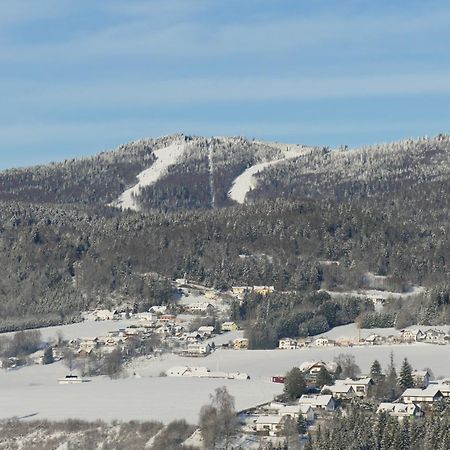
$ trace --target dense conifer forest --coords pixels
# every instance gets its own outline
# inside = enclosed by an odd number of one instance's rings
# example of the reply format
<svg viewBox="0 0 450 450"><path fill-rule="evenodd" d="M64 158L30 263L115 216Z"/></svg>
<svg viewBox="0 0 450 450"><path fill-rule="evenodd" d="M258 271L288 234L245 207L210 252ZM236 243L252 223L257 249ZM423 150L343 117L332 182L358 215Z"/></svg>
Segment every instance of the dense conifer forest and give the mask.
<svg viewBox="0 0 450 450"><path fill-rule="evenodd" d="M274 165L258 175L260 182L244 205L236 205L226 196L233 179L249 165L279 157L279 147L240 138L205 139L179 135L160 139L136 142L91 158L0 173L0 263L2 270L0 281L0 316L2 329L11 329L76 320L77 314L89 307L129 301L138 310L169 301L173 293L168 279L185 275L191 279L219 289L255 284L274 285L277 291L267 308L267 298L248 298L245 308L235 309L236 318L243 321L262 320L262 310L273 322L290 320L292 330L313 333L365 314L366 323L392 325L399 316L404 323L449 323L449 317L449 172L450 138L444 136L353 150L312 149L305 156ZM311 302L317 289L349 290L364 286L364 276L367 272L382 275L398 290L407 290L413 283L429 288L405 309L401 301L391 301L383 317L376 316L363 302L356 306L352 300ZM181 161L170 167L167 175L141 192L142 212L121 211L107 205L131 184L137 173L153 163L152 149L162 148L175 140L189 146ZM215 172L212 185L208 180L208 152L213 153ZM288 313L283 305L298 305ZM289 331L281 328L275 334Z"/></svg>

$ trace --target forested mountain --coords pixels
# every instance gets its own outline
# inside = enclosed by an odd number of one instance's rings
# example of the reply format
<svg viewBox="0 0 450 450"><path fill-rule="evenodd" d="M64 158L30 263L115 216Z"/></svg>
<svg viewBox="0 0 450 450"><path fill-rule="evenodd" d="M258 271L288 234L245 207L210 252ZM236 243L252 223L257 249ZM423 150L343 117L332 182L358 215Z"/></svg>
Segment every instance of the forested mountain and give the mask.
<svg viewBox="0 0 450 450"><path fill-rule="evenodd" d="M360 286L365 272L386 275L399 286L406 282L425 285L431 292L417 303L408 305L408 311L419 321L430 323L448 321L450 317L449 275L450 235L449 211L450 177L450 137L444 136L353 150L310 149L285 159L282 146L237 138L195 138L177 135L159 139L136 142L92 158L0 173L0 318L3 329L69 320L88 307L129 300L139 310L169 299L172 293L167 279L184 275L207 285L224 288L237 284L273 284L278 291L291 291L291 297L273 301L273 315L280 324L287 320L276 304L286 302L299 311L311 304L310 293L322 287L330 289L353 289ZM155 162L154 150L162 149L175 142L184 146L184 153L155 183L141 189L139 197L140 213L107 206L137 181L136 176ZM258 181L241 206L227 196L235 178L250 166L277 160L255 176ZM247 311L235 311L244 321L261 317L257 299L251 299ZM330 260L340 264L323 265ZM394 304L393 309L402 309L402 305Z"/></svg>
<svg viewBox="0 0 450 450"><path fill-rule="evenodd" d="M160 138L143 140L120 146L117 150L101 153L95 157L65 161L48 165L0 172L0 200L58 204L110 204L128 188L138 183L137 176L152 165L156 158L154 152L175 143L184 146L182 154L151 184L140 188L137 202L142 210L175 211L229 206L235 203L228 194L235 179L249 168L258 164L270 162L255 174L256 186L252 186L246 197L246 202L278 198L329 198L339 202L357 201L366 202L394 201L405 196L411 196L414 190L439 194L434 200L438 201L442 194L447 195L450 170L450 137L446 135L397 142L350 150L345 147L333 150L326 148L310 148L306 151L285 155L288 146L238 138L208 138L174 135Z"/></svg>
<svg viewBox="0 0 450 450"><path fill-rule="evenodd" d="M30 201L34 203L67 204L97 204L108 205L116 199L129 187L138 183L137 175L151 167L155 160L154 151L165 148L174 143L184 146L184 152L155 183L142 189L137 201L143 209L156 209L167 211L184 209L220 207L231 204L227 194L234 179L249 166L262 161L274 159L281 153L278 147L241 138L206 138L174 135L155 139L141 140L124 145L113 151L105 152L90 158L75 159L43 166L9 170L0 173L0 200Z"/></svg>

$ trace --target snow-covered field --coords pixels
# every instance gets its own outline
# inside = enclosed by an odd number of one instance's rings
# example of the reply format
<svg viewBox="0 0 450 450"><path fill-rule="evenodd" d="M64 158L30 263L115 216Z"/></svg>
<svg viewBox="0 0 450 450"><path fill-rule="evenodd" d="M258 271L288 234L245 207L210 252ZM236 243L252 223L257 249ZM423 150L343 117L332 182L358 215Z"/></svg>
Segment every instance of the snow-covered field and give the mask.
<svg viewBox="0 0 450 450"><path fill-rule="evenodd" d="M86 320L82 322L72 324L40 328L37 330L41 331L43 341L51 341L56 339L58 333L62 333L64 339L68 340L78 338L87 338L105 336L108 331L113 331L128 327L132 325L142 325L144 322L137 320L132 319L128 320L108 320L102 321ZM15 333L6 333L2 335L7 336Z"/></svg>
<svg viewBox="0 0 450 450"><path fill-rule="evenodd" d="M275 146L280 149L283 153L282 157L273 161L265 162L257 164L248 168L234 180L231 188L228 194L231 199L241 204L244 203L247 193L256 187L257 183L256 175L270 166L302 155L312 150L301 145L281 144L270 144L271 146Z"/></svg>
<svg viewBox="0 0 450 450"><path fill-rule="evenodd" d="M378 359L383 367L387 366L390 352L393 351L396 364L400 365L402 359L406 356L413 366L419 370L429 366L437 376L450 375L450 346L415 344L405 345L342 348L309 348L294 350L264 350L252 351L219 349L207 358L192 358L169 355L159 359L148 360L143 358L135 361L128 371L130 375L134 372L139 376L113 380L102 377L94 378L92 382L78 385L58 385L57 379L65 375L67 371L61 362L46 366L32 366L16 370L0 372L0 418L36 414L35 418L62 419L72 417L92 420L99 418L107 420L156 419L166 422L182 418L196 423L200 407L208 401L209 396L216 387L225 385L236 398L236 404L239 409L271 400L274 395L282 391L281 385L270 382L270 376L283 374L305 361L317 359L331 360L340 353L352 353L363 371L367 371L374 359ZM193 366L205 366L214 371L247 372L253 379L244 381L237 380L158 377L161 372L171 367L180 365Z"/></svg>
<svg viewBox="0 0 450 450"><path fill-rule="evenodd" d="M356 338L360 335L363 340L372 334L377 334L380 336L386 337L392 335L399 335L399 330L392 328L384 328L362 329L359 331L355 323L350 324L336 327L327 332L320 335L325 336L331 339L348 338ZM450 328L448 325L444 326L431 326L414 325L406 328L409 329L420 329L424 331L431 328L442 331L447 332ZM450 372L450 366L449 369Z"/></svg>
<svg viewBox="0 0 450 450"><path fill-rule="evenodd" d="M424 293L426 289L422 286L413 286L410 292L401 293L397 292L383 290L373 289L368 289L366 290L362 289L355 291L335 292L337 291L327 291L332 297L347 296L352 296L364 298L374 298L387 299L391 298L402 299L407 299L414 296Z"/></svg>
<svg viewBox="0 0 450 450"><path fill-rule="evenodd" d="M137 175L138 183L121 194L121 195L112 205L124 210L129 209L134 210L138 210L139 208L133 196L139 195L140 189L155 183L166 171L169 166L173 165L185 150L185 143L174 143L169 146L153 151L157 159L154 162L151 167Z"/></svg>
<svg viewBox="0 0 450 450"><path fill-rule="evenodd" d="M231 394L235 396L237 409L242 409L269 400L281 390L280 385L264 381L184 378L142 376L141 378L131 377L115 380L102 377L94 378L91 382L75 385L58 385L57 378L66 375L66 370L60 362L47 366L31 366L19 370L0 373L0 419L16 416L56 420L75 418L90 420L102 419L107 421L118 420L160 420L166 423L176 419L184 418L191 423L197 423L200 407L209 402L209 396L217 387L226 386ZM158 371L156 362L154 371ZM190 359L190 363L198 361Z"/></svg>

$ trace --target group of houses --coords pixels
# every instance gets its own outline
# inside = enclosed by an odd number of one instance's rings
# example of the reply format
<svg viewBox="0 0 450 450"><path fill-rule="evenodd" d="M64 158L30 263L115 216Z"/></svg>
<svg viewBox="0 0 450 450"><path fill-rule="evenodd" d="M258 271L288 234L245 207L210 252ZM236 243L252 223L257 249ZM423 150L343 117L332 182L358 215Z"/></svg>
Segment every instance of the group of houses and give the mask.
<svg viewBox="0 0 450 450"><path fill-rule="evenodd" d="M244 431L271 436L283 436L287 418L298 420L299 416L303 417L306 425L311 425L318 419L323 419L335 412L341 403L359 398L363 399L369 396L374 385L374 381L369 377L337 379L331 384L322 386L319 393L316 385L317 377L322 368L326 369L331 375L336 375L340 368L335 362L309 361L301 364L299 368L304 375L309 391L314 393L305 394L293 402L273 401L241 412L241 419ZM412 375L417 387L406 389L395 402L381 402L377 408L377 413L384 412L401 420L406 417L411 419L424 416L428 408L434 403L450 398L450 377L435 381L431 381L431 373L427 370L422 371L414 371ZM274 382L283 382L285 377L273 377Z"/></svg>
<svg viewBox="0 0 450 450"><path fill-rule="evenodd" d="M118 348L126 354L128 344L135 342L141 343L151 339L153 344L159 346L152 351L171 351L188 356L208 356L214 349L214 345L211 339L220 332L234 331L238 328L236 322L225 322L221 324L218 332L215 326L201 326L192 332L185 319L181 319L175 314L169 313L166 306L154 306L147 312L133 314L132 318L140 321L128 327L108 332L105 336L100 336L70 340L68 344L80 358L88 357L92 354L106 353ZM115 311L100 310L93 312L97 320L114 320Z"/></svg>
<svg viewBox="0 0 450 450"><path fill-rule="evenodd" d="M305 394L295 401L287 403L280 401L274 401L240 412L240 418L244 426L243 430L250 433L265 434L271 436L278 436L283 434L285 425L288 418L297 422L300 416L303 418L306 426L313 425L316 420L328 416L334 412L336 408L336 402L331 394Z"/></svg>
<svg viewBox="0 0 450 450"><path fill-rule="evenodd" d="M340 347L355 346L368 346L388 344L413 343L419 342L444 345L450 343L450 334L436 328L432 328L422 331L423 330L413 328L400 330L396 335L383 336L373 333L364 338L355 337L332 339L325 336L320 336L313 338L301 338L297 339L291 338L283 338L279 340L278 348L284 350L291 350L306 347L332 347L336 346Z"/></svg>

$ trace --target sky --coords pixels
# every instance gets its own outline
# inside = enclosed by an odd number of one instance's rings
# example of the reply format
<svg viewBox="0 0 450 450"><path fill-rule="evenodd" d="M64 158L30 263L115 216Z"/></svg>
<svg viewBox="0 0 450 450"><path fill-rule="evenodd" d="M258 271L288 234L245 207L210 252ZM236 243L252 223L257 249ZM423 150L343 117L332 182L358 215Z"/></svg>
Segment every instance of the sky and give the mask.
<svg viewBox="0 0 450 450"><path fill-rule="evenodd" d="M0 168L25 166L93 154L132 140L176 133L207 136L239 135L272 141L332 146L347 145L352 147L450 131L450 2L446 0L313 0L107 0L0 0Z"/></svg>

